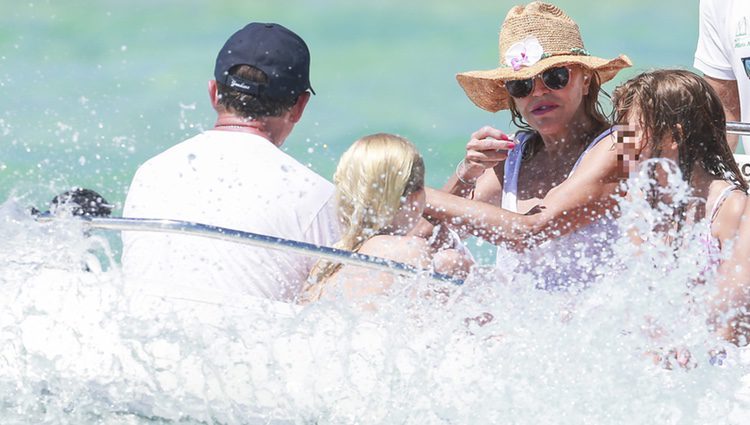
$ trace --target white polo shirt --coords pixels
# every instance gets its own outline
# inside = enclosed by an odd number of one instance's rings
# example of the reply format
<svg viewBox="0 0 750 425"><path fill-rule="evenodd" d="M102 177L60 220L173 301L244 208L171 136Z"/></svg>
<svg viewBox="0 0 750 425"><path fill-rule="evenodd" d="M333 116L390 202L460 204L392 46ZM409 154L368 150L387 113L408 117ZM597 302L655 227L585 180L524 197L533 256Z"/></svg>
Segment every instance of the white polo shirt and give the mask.
<svg viewBox="0 0 750 425"><path fill-rule="evenodd" d="M171 148L146 162L137 171L131 184L124 207L124 217L174 219L195 222L330 246L339 239L332 184L303 165L260 136L245 133L213 130L198 135ZM180 297L181 293L200 293L208 291L227 296L249 295L282 301L292 301L298 294L316 258L196 236L160 233L123 231L123 267L127 282L140 285L155 293Z"/></svg>
<svg viewBox="0 0 750 425"><path fill-rule="evenodd" d="M699 38L695 55L694 67L710 77L725 80L736 80L738 85L741 111L741 118L743 122L750 122L750 0L700 0ZM750 155L750 137L743 135L742 140L745 153Z"/></svg>

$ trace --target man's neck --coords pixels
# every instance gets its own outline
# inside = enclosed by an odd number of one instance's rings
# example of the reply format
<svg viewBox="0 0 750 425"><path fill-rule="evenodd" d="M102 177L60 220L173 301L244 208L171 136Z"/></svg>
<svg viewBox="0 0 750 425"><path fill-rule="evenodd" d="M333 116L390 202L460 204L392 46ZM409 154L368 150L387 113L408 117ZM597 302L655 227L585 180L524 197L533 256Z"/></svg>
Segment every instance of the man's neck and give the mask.
<svg viewBox="0 0 750 425"><path fill-rule="evenodd" d="M272 137L272 133L268 130L265 121L249 119L230 114L220 114L217 119L214 126L214 130L223 131L242 132L257 135L269 140L273 143L276 144Z"/></svg>

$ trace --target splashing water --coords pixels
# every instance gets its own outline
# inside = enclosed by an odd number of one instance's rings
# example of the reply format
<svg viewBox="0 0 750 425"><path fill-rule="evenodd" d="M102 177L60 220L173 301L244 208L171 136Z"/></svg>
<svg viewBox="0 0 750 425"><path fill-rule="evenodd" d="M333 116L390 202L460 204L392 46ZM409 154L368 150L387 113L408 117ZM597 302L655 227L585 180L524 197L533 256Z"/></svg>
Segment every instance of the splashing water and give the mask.
<svg viewBox="0 0 750 425"><path fill-rule="evenodd" d="M463 287L439 287L420 279L404 280L390 296L377 299L374 312L338 298L303 307L240 298L191 300L191 296L158 297L131 292L101 238L85 235L73 219L43 225L35 222L11 200L0 207L0 263L0 417L2 423L191 423L448 424L483 423L545 424L670 424L747 423L749 402L737 394L748 371L739 349L717 339L705 326L707 314L701 301L711 292L710 286L693 283L712 271L696 239L704 222L681 229L682 242L677 248L654 237L637 246L624 237L615 244L613 261L597 266L602 277L583 292L539 291L529 276L507 270L479 269ZM649 233L670 210L668 204L652 208L642 196L622 199L620 227ZM84 271L82 265L94 250L111 265L104 271ZM675 200L690 196L678 174L667 187ZM631 193L647 192L645 174L631 180Z"/></svg>

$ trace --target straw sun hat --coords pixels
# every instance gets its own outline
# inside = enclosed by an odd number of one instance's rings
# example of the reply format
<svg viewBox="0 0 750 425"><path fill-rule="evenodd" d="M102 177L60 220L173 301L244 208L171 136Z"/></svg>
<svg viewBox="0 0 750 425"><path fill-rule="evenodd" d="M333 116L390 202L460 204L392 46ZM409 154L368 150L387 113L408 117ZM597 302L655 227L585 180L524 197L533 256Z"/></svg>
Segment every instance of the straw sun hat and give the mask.
<svg viewBox="0 0 750 425"><path fill-rule="evenodd" d="M491 70L471 71L458 74L456 78L470 99L480 108L493 112L509 108L510 96L503 84L504 81L526 79L531 78L549 68L571 64L579 64L597 72L602 83L610 80L622 69L633 65L625 54L609 60L591 56L583 45L578 25L566 14L556 6L540 2L533 2L525 6L515 6L509 11L501 28L499 38L500 66Z"/></svg>

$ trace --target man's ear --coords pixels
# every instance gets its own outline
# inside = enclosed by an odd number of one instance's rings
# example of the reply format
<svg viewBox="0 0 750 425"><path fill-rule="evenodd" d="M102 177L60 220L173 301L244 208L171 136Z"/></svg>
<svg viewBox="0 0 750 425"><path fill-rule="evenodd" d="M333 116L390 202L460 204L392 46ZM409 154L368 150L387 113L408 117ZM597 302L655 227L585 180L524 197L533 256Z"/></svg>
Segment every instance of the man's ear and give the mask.
<svg viewBox="0 0 750 425"><path fill-rule="evenodd" d="M208 81L208 92L212 107L217 110L218 103L218 99L217 84L216 80L213 80L213 79Z"/></svg>
<svg viewBox="0 0 750 425"><path fill-rule="evenodd" d="M296 103L292 107L290 111L290 118L289 118L291 122L296 123L300 120L303 114L305 108L311 96L310 92L303 92L299 97Z"/></svg>

